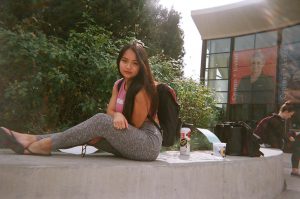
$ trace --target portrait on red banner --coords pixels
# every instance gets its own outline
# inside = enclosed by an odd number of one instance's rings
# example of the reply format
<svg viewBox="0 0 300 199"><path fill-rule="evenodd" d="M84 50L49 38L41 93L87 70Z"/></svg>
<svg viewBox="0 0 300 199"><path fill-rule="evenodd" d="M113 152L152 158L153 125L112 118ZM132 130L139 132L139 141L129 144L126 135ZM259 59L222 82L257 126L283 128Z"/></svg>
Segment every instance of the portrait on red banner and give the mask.
<svg viewBox="0 0 300 199"><path fill-rule="evenodd" d="M275 87L276 71L277 51L277 47L271 47L273 48L256 49L234 52L233 55L231 72L230 101L231 104L261 104L274 103L275 97Z"/></svg>

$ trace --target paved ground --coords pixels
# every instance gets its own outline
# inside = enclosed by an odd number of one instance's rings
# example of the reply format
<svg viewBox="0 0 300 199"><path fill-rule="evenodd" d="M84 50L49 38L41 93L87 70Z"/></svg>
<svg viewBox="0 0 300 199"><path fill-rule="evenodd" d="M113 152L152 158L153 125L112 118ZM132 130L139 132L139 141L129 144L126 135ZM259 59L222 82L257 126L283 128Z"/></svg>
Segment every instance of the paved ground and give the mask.
<svg viewBox="0 0 300 199"><path fill-rule="evenodd" d="M300 197L300 178L298 177L293 177L290 175L291 169L291 154L285 152L283 160L284 162L284 172L287 186L286 191L285 191L278 197L275 199L299 199Z"/></svg>

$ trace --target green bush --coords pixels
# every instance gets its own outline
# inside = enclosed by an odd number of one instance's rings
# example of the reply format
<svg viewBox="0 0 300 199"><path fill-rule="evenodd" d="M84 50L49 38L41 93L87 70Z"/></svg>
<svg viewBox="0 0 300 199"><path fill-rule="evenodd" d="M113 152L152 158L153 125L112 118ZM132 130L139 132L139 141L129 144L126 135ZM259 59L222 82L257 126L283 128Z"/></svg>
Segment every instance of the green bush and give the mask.
<svg viewBox="0 0 300 199"><path fill-rule="evenodd" d="M116 62L117 54L121 44L125 44L125 40L113 38L110 32L96 26L91 26L81 33L72 32L68 40L59 40L55 38L47 38L44 34L40 33L12 32L4 29L0 29L0 40L1 44L0 59L0 70L1 74L0 81L0 101L1 113L0 117L1 125L11 126L15 129L26 131L28 130L37 132L50 130L67 127L73 125L86 119L97 112L101 112L105 111L107 103L109 100L113 83L118 77Z"/></svg>
<svg viewBox="0 0 300 199"><path fill-rule="evenodd" d="M160 82L169 83L173 81L174 79L178 79L182 77L182 64L180 64L180 61L177 61L171 58L169 58L165 56L162 54L158 54L158 55L150 57L150 61L152 69L153 74L155 77L156 81Z"/></svg>
<svg viewBox="0 0 300 199"><path fill-rule="evenodd" d="M196 81L191 79L180 79L174 81L174 88L176 89L179 101L181 107L180 111L180 115L183 122L193 124L195 128L200 128L211 129L216 123L218 119L218 110L216 107L216 101L214 97L214 92ZM194 129L191 134L191 150L211 149L212 147L211 143L206 139L204 135ZM179 148L178 144L176 147Z"/></svg>
<svg viewBox="0 0 300 199"><path fill-rule="evenodd" d="M181 108L180 113L181 118L187 123L191 123L198 127L205 128L210 128L215 125L217 118L218 112L216 106L216 101L214 97L214 92L208 88L197 82L191 79L183 79L174 81L174 86L177 92L178 97Z"/></svg>

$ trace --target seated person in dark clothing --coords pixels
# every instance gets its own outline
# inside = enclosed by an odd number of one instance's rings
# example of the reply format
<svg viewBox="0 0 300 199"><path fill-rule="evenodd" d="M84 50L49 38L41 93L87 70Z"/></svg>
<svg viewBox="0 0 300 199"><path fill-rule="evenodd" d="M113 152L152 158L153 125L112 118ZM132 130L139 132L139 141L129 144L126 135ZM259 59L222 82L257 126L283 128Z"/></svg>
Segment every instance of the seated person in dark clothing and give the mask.
<svg viewBox="0 0 300 199"><path fill-rule="evenodd" d="M248 76L243 77L240 81L236 91L236 103L244 103L259 104L264 103L273 102L274 98L274 81L272 77L273 76L268 76L263 74L263 68L265 65L265 59L263 55L260 51L256 51L250 60L251 64L251 74Z"/></svg>
<svg viewBox="0 0 300 199"><path fill-rule="evenodd" d="M285 134L285 120L286 120L292 117L295 112L295 109L293 104L286 102L281 106L278 114L275 114L275 113L271 116L266 117L261 120L258 124L254 131L254 135L258 137L261 144L265 144L266 146L274 148L283 149L284 145L284 142L288 139L286 135Z"/></svg>

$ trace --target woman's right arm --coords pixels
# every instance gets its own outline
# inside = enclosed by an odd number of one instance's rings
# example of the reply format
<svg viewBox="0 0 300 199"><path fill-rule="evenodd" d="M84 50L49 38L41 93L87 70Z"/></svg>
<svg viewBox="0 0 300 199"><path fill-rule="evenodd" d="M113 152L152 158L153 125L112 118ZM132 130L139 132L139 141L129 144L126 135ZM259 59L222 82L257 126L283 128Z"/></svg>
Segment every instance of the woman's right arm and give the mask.
<svg viewBox="0 0 300 199"><path fill-rule="evenodd" d="M112 116L113 120L113 124L115 128L120 129L128 128L128 122L125 117L122 113L118 112L115 111L118 91L117 88L117 84L116 84L113 86L112 93L107 109L107 114L111 116Z"/></svg>
<svg viewBox="0 0 300 199"><path fill-rule="evenodd" d="M117 86L116 84L113 86L112 93L107 109L107 114L113 116L115 112L116 103L118 91L117 90Z"/></svg>

